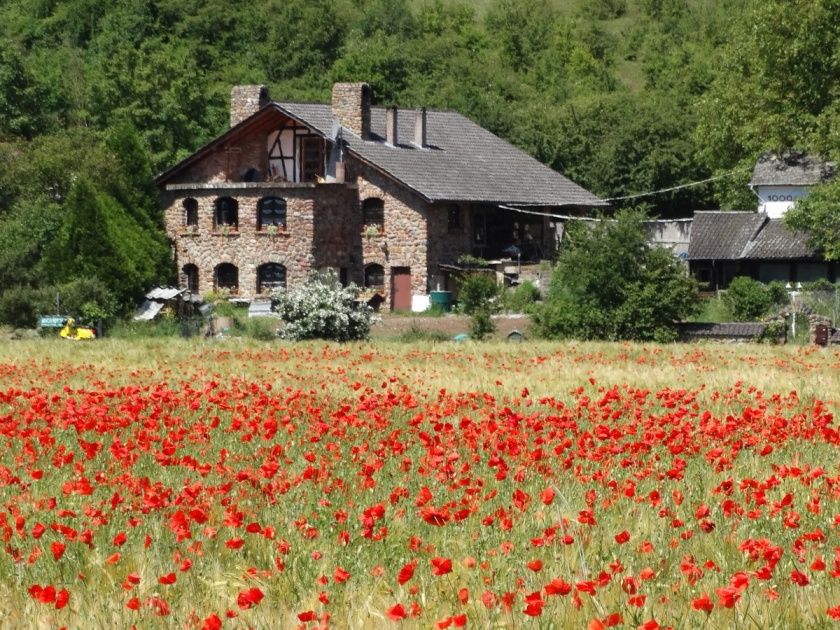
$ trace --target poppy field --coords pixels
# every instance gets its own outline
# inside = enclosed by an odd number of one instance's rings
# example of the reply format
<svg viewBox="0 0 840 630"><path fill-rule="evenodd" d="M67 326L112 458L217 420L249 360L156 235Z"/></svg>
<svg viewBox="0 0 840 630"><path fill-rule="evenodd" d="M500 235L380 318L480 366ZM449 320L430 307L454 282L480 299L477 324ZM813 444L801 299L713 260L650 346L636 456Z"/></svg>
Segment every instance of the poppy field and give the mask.
<svg viewBox="0 0 840 630"><path fill-rule="evenodd" d="M840 628L840 430L835 416L840 400L840 352L815 348L604 344L440 345L213 342L105 340L87 345L48 340L8 343L0 347L0 539L0 623L1 627L74 628L590 628Z"/></svg>

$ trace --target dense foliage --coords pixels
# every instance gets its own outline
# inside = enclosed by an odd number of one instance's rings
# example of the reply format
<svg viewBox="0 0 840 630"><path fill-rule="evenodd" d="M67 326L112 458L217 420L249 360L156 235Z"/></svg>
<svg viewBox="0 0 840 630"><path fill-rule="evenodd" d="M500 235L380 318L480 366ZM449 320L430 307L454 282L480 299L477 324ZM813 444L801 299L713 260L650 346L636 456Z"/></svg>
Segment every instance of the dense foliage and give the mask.
<svg viewBox="0 0 840 630"><path fill-rule="evenodd" d="M784 286L781 282L774 282L767 285L747 277L741 276L733 279L723 297L724 304L731 318L736 321L752 321L760 319L768 314L773 308L787 303L789 298Z"/></svg>
<svg viewBox="0 0 840 630"><path fill-rule="evenodd" d="M557 338L648 340L666 341L676 338L676 323L695 311L699 302L695 281L687 276L681 263L667 250L649 247L640 214L630 211L622 211L615 220L604 220L593 224L576 222L567 234L568 245L563 249L544 304L534 312L538 330L544 337Z"/></svg>
<svg viewBox="0 0 840 630"><path fill-rule="evenodd" d="M840 99L834 78L840 74L840 4L833 0L482 0L334 0L187 1L9 0L0 5L0 162L0 292L16 287L39 289L53 283L54 271L42 265L47 244L69 229L68 191L78 176L95 183L97 201L152 235L160 231L159 209L151 178L222 131L227 123L229 89L236 83L267 83L274 98L326 101L335 80L366 80L372 85L376 103L456 109L605 198L626 197L723 174L717 182L615 203L644 204L652 214L684 215L701 208L751 209L756 205L745 185L754 160L764 151L794 148L839 158ZM149 264L159 282L172 278L156 247L144 239L150 250L128 252L135 269ZM131 287L115 287L121 309L129 304L147 270L132 272ZM119 249L129 240L109 229L107 247ZM61 272L80 278L88 271L71 264ZM833 189L826 194L833 203L839 194Z"/></svg>
<svg viewBox="0 0 840 630"><path fill-rule="evenodd" d="M293 290L278 290L274 296L277 310L285 324L281 334L284 338L296 341L311 339L323 339L343 342L352 340L367 339L373 315L372 309L358 299L359 289L353 285L343 287L334 271L314 272L305 283Z"/></svg>

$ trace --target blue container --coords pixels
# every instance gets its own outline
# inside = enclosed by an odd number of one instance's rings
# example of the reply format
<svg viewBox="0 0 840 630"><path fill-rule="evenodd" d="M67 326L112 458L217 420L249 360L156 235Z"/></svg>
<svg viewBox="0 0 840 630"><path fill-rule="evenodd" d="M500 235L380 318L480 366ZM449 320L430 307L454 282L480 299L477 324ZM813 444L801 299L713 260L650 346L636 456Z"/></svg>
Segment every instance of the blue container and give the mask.
<svg viewBox="0 0 840 630"><path fill-rule="evenodd" d="M448 312L451 310L452 304L452 295L450 291L430 291L430 304L432 307L439 306L443 311Z"/></svg>

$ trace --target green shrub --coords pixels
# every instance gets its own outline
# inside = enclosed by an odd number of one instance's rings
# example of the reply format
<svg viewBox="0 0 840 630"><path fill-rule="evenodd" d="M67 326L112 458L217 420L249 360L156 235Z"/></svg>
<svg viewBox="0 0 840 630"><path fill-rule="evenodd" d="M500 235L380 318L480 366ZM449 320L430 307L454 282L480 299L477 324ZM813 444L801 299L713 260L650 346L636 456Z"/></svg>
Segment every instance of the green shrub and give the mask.
<svg viewBox="0 0 840 630"><path fill-rule="evenodd" d="M577 222L570 224L566 232L567 238L542 306L533 311L536 332L548 338L615 339L667 341L676 338L676 323L697 311L698 302L696 283L688 276L684 267L668 250L649 247L642 213L623 210L614 220L603 220L592 226Z"/></svg>
<svg viewBox="0 0 840 630"><path fill-rule="evenodd" d="M740 276L733 279L723 297L724 302L731 317L736 321L751 321L760 319L768 313L781 297L777 289L771 290L765 285L748 277ZM784 301L788 300L785 292L784 292Z"/></svg>
<svg viewBox="0 0 840 630"><path fill-rule="evenodd" d="M291 291L281 290L274 295L277 303L276 309L286 324L281 336L290 340L321 339L343 341L366 339L369 335L373 312L368 305L358 301L359 288L352 285L343 288L336 273L331 271L313 273L306 283Z"/></svg>
<svg viewBox="0 0 840 630"><path fill-rule="evenodd" d="M499 306L495 303L499 295L499 288L492 273L475 272L466 275L460 280L459 291L459 310L465 314L470 315L479 310L486 310L490 312Z"/></svg>
<svg viewBox="0 0 840 630"><path fill-rule="evenodd" d="M488 310L480 308L474 311L470 320L470 334L471 338L480 341L485 339L493 333L497 329Z"/></svg>
<svg viewBox="0 0 840 630"><path fill-rule="evenodd" d="M525 281L514 288L507 290L504 294L504 306L507 311L521 313L530 313L533 309L535 303L540 299L541 295L539 290L531 281Z"/></svg>
<svg viewBox="0 0 840 630"><path fill-rule="evenodd" d="M171 319L161 319L152 321L144 321L122 320L115 323L108 331L108 337L119 339L136 339L153 338L176 337L181 335L181 325L177 320Z"/></svg>

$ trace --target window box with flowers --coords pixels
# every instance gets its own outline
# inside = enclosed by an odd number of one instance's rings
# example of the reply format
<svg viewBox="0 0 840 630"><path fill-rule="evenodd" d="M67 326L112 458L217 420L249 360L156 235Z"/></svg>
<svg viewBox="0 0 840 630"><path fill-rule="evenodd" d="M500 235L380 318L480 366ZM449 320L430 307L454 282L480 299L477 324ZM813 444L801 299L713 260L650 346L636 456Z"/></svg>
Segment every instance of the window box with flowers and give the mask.
<svg viewBox="0 0 840 630"><path fill-rule="evenodd" d="M362 235L368 240L384 235L384 226L381 224L373 223L365 225L362 231Z"/></svg>

